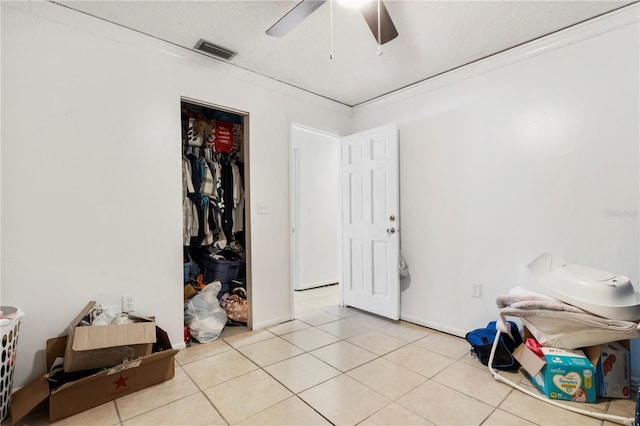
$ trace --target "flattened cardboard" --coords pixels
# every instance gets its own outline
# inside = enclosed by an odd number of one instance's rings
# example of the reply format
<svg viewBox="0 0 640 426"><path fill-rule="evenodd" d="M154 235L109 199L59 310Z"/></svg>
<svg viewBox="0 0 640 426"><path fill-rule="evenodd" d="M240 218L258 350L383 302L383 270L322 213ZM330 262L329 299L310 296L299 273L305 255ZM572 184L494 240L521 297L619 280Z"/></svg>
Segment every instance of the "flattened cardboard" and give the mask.
<svg viewBox="0 0 640 426"><path fill-rule="evenodd" d="M73 320L70 324L66 350L64 358L64 372L70 372L112 366L120 363L124 360L133 359L150 354L152 350L152 345L156 340L155 322L151 319L129 315L140 321L136 323L93 326L77 326L80 322L91 310L96 302L91 301L85 307Z"/></svg>
<svg viewBox="0 0 640 426"><path fill-rule="evenodd" d="M46 400L49 396L49 385L46 376L40 376L19 389L12 394L11 399L10 408L12 421L12 425L14 425L42 402Z"/></svg>
<svg viewBox="0 0 640 426"><path fill-rule="evenodd" d="M156 326L157 341L153 350L161 351L117 366L85 378L65 384L49 392L49 385L46 374L34 380L21 388L12 395L11 408L12 424L15 424L48 397L49 403L49 420L53 422L153 385L174 377L174 357L178 350L171 349L171 344L165 331ZM67 345L67 335L47 340L47 371L49 371L56 358L64 356Z"/></svg>
<svg viewBox="0 0 640 426"><path fill-rule="evenodd" d="M533 352L523 343L514 350L513 355L516 360L520 363L523 368L533 376L537 375L540 370L546 365L546 362L540 358Z"/></svg>
<svg viewBox="0 0 640 426"><path fill-rule="evenodd" d="M97 349L102 349L112 347L130 345L147 344L155 342L155 324L152 322L140 322L140 323L94 326L76 327L74 331L74 335L72 347L74 351L87 351Z"/></svg>

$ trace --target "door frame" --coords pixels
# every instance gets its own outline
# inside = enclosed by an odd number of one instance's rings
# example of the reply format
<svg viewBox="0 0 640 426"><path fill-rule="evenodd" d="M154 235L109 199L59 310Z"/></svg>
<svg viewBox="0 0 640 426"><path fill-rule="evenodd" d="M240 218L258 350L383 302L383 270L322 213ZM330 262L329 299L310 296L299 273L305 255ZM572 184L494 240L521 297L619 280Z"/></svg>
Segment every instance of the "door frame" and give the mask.
<svg viewBox="0 0 640 426"><path fill-rule="evenodd" d="M342 136L299 123L295 121L290 121L289 126L290 133L289 142L289 221L290 255L290 318L295 319L295 292L296 244L294 230L296 223L296 214L298 214L296 206L296 173L299 173L296 156L299 152L294 147L294 129L298 129L338 139L340 144L338 158L338 164L340 187L342 186L341 162L342 150ZM339 237L336 249L336 254L338 257L338 266L339 274L338 278L339 298L339 305L343 307L342 280L342 222L341 218L342 212L342 196L338 201L338 231Z"/></svg>
<svg viewBox="0 0 640 426"><path fill-rule="evenodd" d="M253 330L253 308L254 306L252 298L252 271L251 264L252 260L251 227L251 210L250 171L250 135L249 131L250 125L250 113L224 106L184 96L181 96L179 101L188 103L208 108L231 113L242 117L243 133L242 149L244 169L244 211L245 221L244 225L245 241L245 282L247 294L248 308L248 312L247 329ZM180 110L180 117L182 112Z"/></svg>

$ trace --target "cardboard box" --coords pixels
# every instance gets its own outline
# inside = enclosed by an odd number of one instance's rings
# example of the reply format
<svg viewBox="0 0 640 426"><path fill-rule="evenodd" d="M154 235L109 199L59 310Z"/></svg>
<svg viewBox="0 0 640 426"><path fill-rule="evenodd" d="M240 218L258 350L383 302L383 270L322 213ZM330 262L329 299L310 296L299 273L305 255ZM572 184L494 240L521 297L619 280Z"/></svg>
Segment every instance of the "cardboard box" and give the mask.
<svg viewBox="0 0 640 426"><path fill-rule="evenodd" d="M36 379L21 388L12 395L11 406L12 424L15 424L43 401L48 400L49 404L49 421L53 422L80 412L169 379L174 378L174 357L178 350L171 349L171 344L165 331L156 326L157 341L154 346L152 354L125 363L81 379L64 384L57 388L50 390L47 373ZM47 371L49 371L57 358L64 356L67 345L67 336L47 340L46 354Z"/></svg>
<svg viewBox="0 0 640 426"><path fill-rule="evenodd" d="M187 284L184 286L184 290L183 292L184 296L184 300L185 302L197 294L197 292L191 284Z"/></svg>
<svg viewBox="0 0 640 426"><path fill-rule="evenodd" d="M619 342L613 342L594 347L598 351L597 376L597 397L622 398L630 398L630 363L629 340Z"/></svg>
<svg viewBox="0 0 640 426"><path fill-rule="evenodd" d="M121 363L126 360L134 359L151 353L152 345L156 340L155 323L152 319L130 315L130 317L140 322L125 324L90 326L79 326L80 322L91 310L96 302L91 301L86 306L70 324L64 360L64 372L70 372L105 367L110 367Z"/></svg>
<svg viewBox="0 0 640 426"><path fill-rule="evenodd" d="M544 359L540 358L522 343L514 352L514 357L518 360L533 383L548 397L552 399L592 403L596 401L596 372L594 366L597 362L598 356L591 351L587 354L581 350L569 350L543 347L542 351Z"/></svg>

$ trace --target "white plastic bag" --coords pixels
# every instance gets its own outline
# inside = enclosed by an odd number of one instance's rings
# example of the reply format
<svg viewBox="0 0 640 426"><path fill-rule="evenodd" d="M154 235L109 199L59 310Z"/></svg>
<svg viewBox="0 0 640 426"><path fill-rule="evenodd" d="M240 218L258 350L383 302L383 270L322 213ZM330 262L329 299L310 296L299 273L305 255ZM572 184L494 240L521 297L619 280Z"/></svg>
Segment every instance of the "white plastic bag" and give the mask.
<svg viewBox="0 0 640 426"><path fill-rule="evenodd" d="M121 313L121 307L117 305L105 305L95 304L90 314L93 318L91 325L108 325L112 324L115 319L118 318Z"/></svg>
<svg viewBox="0 0 640 426"><path fill-rule="evenodd" d="M214 281L206 286L202 291L187 301L184 306L184 317L185 323L189 328L191 336L200 343L205 343L213 341L218 338L227 322L227 313L220 305L217 296L221 288L221 281Z"/></svg>
<svg viewBox="0 0 640 426"><path fill-rule="evenodd" d="M409 269L401 253L399 255L399 272L400 278L407 278L409 275Z"/></svg>

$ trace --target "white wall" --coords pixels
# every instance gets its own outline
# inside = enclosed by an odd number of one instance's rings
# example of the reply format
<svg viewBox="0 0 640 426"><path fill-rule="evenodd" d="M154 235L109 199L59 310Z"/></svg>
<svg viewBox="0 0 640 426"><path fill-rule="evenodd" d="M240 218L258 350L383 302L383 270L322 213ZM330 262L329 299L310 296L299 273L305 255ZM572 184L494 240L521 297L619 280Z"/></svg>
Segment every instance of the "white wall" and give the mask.
<svg viewBox="0 0 640 426"><path fill-rule="evenodd" d="M2 304L19 306L26 312L21 329L14 383L16 387L43 371L45 339L63 334L69 321L90 300L118 304L123 293L136 293L138 312L155 315L159 325L167 330L174 345L182 344L182 298L180 96L188 97L250 113L249 144L252 241L251 266L254 328L290 319L289 254L289 142L291 120L344 135L350 130L351 109L251 73L46 2L2 3L2 239L1 278ZM267 203L270 214L257 215L257 203Z"/></svg>
<svg viewBox="0 0 640 426"><path fill-rule="evenodd" d="M295 125L292 131L292 148L297 152L296 179L297 193L295 203L297 222L294 226L296 243L294 257L295 261L294 288L299 290L339 282L341 273L339 269L340 247L340 202L341 198L340 179L340 138Z"/></svg>
<svg viewBox="0 0 640 426"><path fill-rule="evenodd" d="M568 260L628 275L637 286L640 282L639 258L638 7L506 53L355 109L353 123L350 109L281 84L46 2L1 2L2 26L1 288L2 305L18 305L28 313L22 324L14 384L18 386L43 371L45 338L62 334L67 323L89 299L116 303L124 291L138 294L138 311L155 315L177 345L182 340L180 165L179 97L188 97L250 113L250 167L254 327L260 327L290 318L289 252L289 139L292 122L340 135L396 120L400 130L402 249L411 270L411 279L403 282L402 317L458 334L496 318L495 297L521 281L523 265L545 250L555 250ZM471 279L483 283L482 299L470 299L467 287ZM269 215L257 215L257 204L268 204Z"/></svg>
<svg viewBox="0 0 640 426"><path fill-rule="evenodd" d="M412 276L402 284L401 317L459 335L483 325L497 316L496 297L523 281L526 264L545 251L555 251L569 261L629 276L640 292L639 247L639 75L639 16L637 4L618 13L510 51L354 109L354 132L392 121L398 123L400 152L401 246ZM479 281L483 287L481 299L469 297L470 281Z"/></svg>

